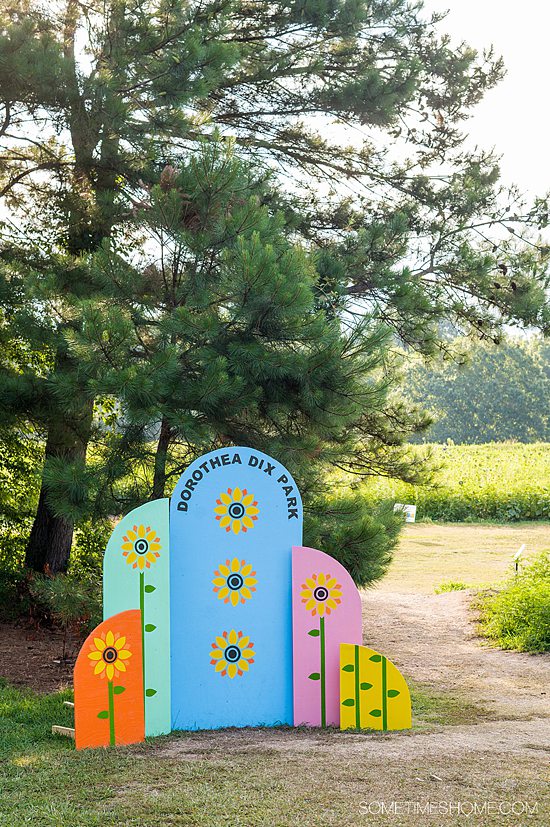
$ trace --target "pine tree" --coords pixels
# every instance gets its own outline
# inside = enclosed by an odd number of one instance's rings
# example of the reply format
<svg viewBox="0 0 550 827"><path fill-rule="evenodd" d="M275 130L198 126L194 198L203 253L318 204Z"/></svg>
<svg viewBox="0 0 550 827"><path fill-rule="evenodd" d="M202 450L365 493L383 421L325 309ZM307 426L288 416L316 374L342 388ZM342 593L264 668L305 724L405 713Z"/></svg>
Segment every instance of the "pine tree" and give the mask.
<svg viewBox="0 0 550 827"><path fill-rule="evenodd" d="M315 288L326 318L348 318L352 312L376 316L412 347L428 353L438 345L437 322L444 316L470 326L481 337L497 337L502 322L549 326L543 291L548 282L545 249L535 236L523 245L520 236L547 223L548 205L544 198L527 210L516 191L505 193L499 188L497 162L491 154L465 151L460 126L469 109L502 75L502 64L490 53L480 58L466 46L452 49L417 5L403 0L205 0L154 0L138 4L123 0L85 4L70 0L48 7L31 0L1 3L0 68L2 99L0 195L11 212L4 224L1 284L2 306L13 336L48 354L52 370L45 376L3 368L0 374L1 408L44 431L46 456L38 508L27 550L27 563L35 568L65 569L75 520L87 506L91 481L87 447L103 433L93 413L102 384L98 365L76 353L74 344L114 286L97 282L96 257L112 242L122 241L145 189L157 184L162 170L177 165L204 138L215 140L216 129L234 138L237 152L259 165L270 165L289 186L272 189L270 215L281 211L296 237L317 251ZM365 474L391 464L402 474L407 467L372 421L367 442L343 466ZM349 147L349 129L359 138Z"/></svg>

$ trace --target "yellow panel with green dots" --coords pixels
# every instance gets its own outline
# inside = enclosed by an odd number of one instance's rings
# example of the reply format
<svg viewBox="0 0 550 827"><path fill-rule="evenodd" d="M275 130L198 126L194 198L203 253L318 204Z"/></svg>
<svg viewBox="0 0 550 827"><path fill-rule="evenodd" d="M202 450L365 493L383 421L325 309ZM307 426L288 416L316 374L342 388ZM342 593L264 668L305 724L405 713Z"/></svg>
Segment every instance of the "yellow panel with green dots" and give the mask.
<svg viewBox="0 0 550 827"><path fill-rule="evenodd" d="M373 729L385 731L412 728L412 719L410 693L405 680L395 665L383 655L365 646L349 644L340 644L340 729Z"/></svg>

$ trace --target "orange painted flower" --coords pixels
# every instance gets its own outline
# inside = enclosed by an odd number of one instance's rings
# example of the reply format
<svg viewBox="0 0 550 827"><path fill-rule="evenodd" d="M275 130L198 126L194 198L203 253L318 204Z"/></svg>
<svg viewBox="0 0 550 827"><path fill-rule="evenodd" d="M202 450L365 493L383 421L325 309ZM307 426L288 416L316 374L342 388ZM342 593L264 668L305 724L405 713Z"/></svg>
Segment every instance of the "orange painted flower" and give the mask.
<svg viewBox="0 0 550 827"><path fill-rule="evenodd" d="M115 677L119 677L120 672L126 672L126 661L133 655L128 648L124 648L126 643L126 637L114 634L111 630L95 638L88 656L94 667L94 674L103 678L105 675L110 682Z"/></svg>
<svg viewBox="0 0 550 827"><path fill-rule="evenodd" d="M142 571L145 568L150 568L151 563L155 563L160 556L159 551L162 547L160 544L160 539L155 530L141 525L134 525L133 530L128 530L126 535L123 538L124 542L122 546L123 556L126 557L126 562L134 568L138 568Z"/></svg>
<svg viewBox="0 0 550 827"><path fill-rule="evenodd" d="M242 530L245 534L248 529L252 529L259 513L258 502L254 500L254 495L247 492L247 488L242 490L238 487L234 489L228 488L226 492L222 492L219 499L216 500L217 505L214 509L220 527L225 528L226 532L233 531L237 536Z"/></svg>
<svg viewBox="0 0 550 827"><path fill-rule="evenodd" d="M237 675L241 676L249 670L249 665L254 663L254 655L253 644L248 636L243 636L242 631L231 630L228 634L225 630L222 636L215 638L210 655L210 663L215 666L215 671L232 679Z"/></svg>
<svg viewBox="0 0 550 827"><path fill-rule="evenodd" d="M234 558L231 562L228 558L225 564L220 564L219 569L214 572L215 576L212 582L214 586L213 590L217 595L219 599L236 607L240 601L243 605L247 599L252 599L252 592L256 591L257 580L255 578L256 572L252 570L252 565Z"/></svg>
<svg viewBox="0 0 550 827"><path fill-rule="evenodd" d="M306 578L306 583L302 584L302 590L300 595L307 611L311 611L313 617L317 614L322 618L325 614L330 615L331 611L335 610L340 603L342 594L341 587L337 580L328 574L321 573L319 574L313 574L311 578Z"/></svg>

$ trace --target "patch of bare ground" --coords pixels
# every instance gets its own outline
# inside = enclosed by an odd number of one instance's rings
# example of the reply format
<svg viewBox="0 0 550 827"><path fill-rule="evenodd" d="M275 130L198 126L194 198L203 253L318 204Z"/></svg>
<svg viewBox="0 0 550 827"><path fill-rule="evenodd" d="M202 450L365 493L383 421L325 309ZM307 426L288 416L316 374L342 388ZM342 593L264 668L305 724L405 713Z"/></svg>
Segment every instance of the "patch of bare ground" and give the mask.
<svg viewBox="0 0 550 827"><path fill-rule="evenodd" d="M13 623L0 623L0 676L5 678L16 687L28 687L37 692L48 693L72 685L72 672L75 658L80 645L78 640L69 637L67 644L67 658L63 661L63 637L61 632L34 626L22 621Z"/></svg>

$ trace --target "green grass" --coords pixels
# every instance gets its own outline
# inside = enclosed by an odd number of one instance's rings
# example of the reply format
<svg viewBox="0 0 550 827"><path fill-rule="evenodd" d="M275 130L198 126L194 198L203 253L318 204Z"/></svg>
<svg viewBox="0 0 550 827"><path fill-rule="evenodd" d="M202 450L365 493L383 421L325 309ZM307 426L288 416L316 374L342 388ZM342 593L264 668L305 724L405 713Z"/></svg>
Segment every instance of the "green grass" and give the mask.
<svg viewBox="0 0 550 827"><path fill-rule="evenodd" d="M415 486L382 478L374 479L361 487L364 496L373 502L388 498L399 502L417 505L417 520L457 522L479 520L508 522L542 520L550 520L550 443L529 444L492 443L484 445L468 445L430 446L435 462L440 468L430 486ZM424 451L419 445L415 450Z"/></svg>
<svg viewBox="0 0 550 827"><path fill-rule="evenodd" d="M483 634L502 648L536 653L550 651L550 555L543 552L508 582L502 590L482 596L477 604L481 612L480 628Z"/></svg>
<svg viewBox="0 0 550 827"><path fill-rule="evenodd" d="M465 583L472 588L491 588L504 582L512 573L514 555L522 544L526 545L525 558L529 560L549 546L550 524L541 522L506 524L473 524L461 523L444 525L435 523L408 524L404 528L392 562L385 577L376 584L376 589L383 591L431 594L442 582L453 581Z"/></svg>
<svg viewBox="0 0 550 827"><path fill-rule="evenodd" d="M218 827L225 824L241 827L355 824L360 800L364 800L367 789L388 800L410 786L411 795L422 761L407 761L386 755L383 743L366 757L355 745L383 741L383 733L347 734L332 730L249 730L212 733L180 733L128 748L75 751L73 741L50 734L52 723L70 725L72 713L62 702L71 696L67 692L41 697L0 682L0 826L5 827L134 827ZM422 683L412 686L415 730L424 731L440 726L479 722L481 710L466 700L444 694ZM410 732L392 738L411 738Z"/></svg>
<svg viewBox="0 0 550 827"><path fill-rule="evenodd" d="M466 590L470 587L464 583L460 581L451 581L453 580L440 583L434 590L436 594L441 594L456 591L461 591Z"/></svg>

